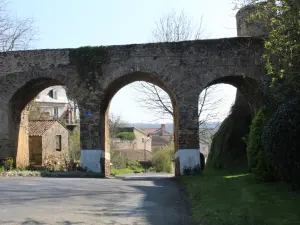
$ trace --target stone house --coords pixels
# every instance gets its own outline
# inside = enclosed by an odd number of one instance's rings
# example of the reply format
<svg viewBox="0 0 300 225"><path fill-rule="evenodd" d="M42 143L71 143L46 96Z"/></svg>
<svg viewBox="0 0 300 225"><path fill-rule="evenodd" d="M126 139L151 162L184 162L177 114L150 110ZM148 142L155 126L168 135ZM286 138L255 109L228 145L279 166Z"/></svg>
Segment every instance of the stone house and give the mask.
<svg viewBox="0 0 300 225"><path fill-rule="evenodd" d="M60 122L52 120L41 120L39 121L29 121L29 161L31 166L42 166L44 162L45 157L48 156L53 155L57 157L62 158L66 154L68 154L68 140L69 132Z"/></svg>
<svg viewBox="0 0 300 225"><path fill-rule="evenodd" d="M119 138L112 138L111 141L111 149L113 149L119 151L121 155L126 157L131 160L138 161L148 161L152 159L152 140L151 136L146 133L142 130L135 127L122 127L121 129L120 127L120 132L130 132L134 133L136 139L132 140L127 140Z"/></svg>
<svg viewBox="0 0 300 225"><path fill-rule="evenodd" d="M153 150L159 148L160 148L166 145L172 144L174 140L173 138L173 134L169 132L166 130L166 126L165 124L161 124L161 127L157 128L143 128L142 130L146 133L151 136L152 140L152 148Z"/></svg>

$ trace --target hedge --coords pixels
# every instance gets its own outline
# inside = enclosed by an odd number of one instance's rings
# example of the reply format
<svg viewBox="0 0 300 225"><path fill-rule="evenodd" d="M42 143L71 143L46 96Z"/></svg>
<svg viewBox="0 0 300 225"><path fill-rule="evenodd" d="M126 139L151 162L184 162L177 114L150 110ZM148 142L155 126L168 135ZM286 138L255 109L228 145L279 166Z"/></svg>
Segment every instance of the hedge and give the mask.
<svg viewBox="0 0 300 225"><path fill-rule="evenodd" d="M300 188L300 99L298 98L281 105L270 118L265 127L262 137L263 148L264 148L267 154L269 160L273 165L276 178L287 181Z"/></svg>
<svg viewBox="0 0 300 225"><path fill-rule="evenodd" d="M264 128L266 121L265 111L261 108L254 118L250 127L250 131L247 140L247 148L248 166L250 171L256 179L264 181L270 181L274 180L274 176L273 174L274 170L268 160L268 158L262 144L261 138Z"/></svg>

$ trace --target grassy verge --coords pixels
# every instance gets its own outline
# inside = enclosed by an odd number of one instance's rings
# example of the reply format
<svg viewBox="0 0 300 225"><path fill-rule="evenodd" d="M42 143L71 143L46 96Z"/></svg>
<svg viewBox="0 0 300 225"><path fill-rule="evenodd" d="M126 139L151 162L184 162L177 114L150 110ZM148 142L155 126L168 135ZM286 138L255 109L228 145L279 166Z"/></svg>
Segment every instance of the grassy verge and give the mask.
<svg viewBox="0 0 300 225"><path fill-rule="evenodd" d="M64 172L52 171L54 172L46 171L36 171L18 170L11 170L13 171L0 172L0 177L56 177L75 178L102 178L105 176L101 173L91 172L68 171Z"/></svg>
<svg viewBox="0 0 300 225"><path fill-rule="evenodd" d="M261 183L252 179L251 175L247 174L237 174L212 171L206 171L200 176L188 176L180 178L181 182L185 184L189 193L192 204L193 218L197 224L206 225L294 225L299 224L300 218L300 213L299 209L300 201L300 192L292 192L288 186L282 183Z"/></svg>
<svg viewBox="0 0 300 225"><path fill-rule="evenodd" d="M116 175L126 174L135 173L141 173L145 170L141 169L133 170L129 168L119 169L112 168L111 173L113 176Z"/></svg>

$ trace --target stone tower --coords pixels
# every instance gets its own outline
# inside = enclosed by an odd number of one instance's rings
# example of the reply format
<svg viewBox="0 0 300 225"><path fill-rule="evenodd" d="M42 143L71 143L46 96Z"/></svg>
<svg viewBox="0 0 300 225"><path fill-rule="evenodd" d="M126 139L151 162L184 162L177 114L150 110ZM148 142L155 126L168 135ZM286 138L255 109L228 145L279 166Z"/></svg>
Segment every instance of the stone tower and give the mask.
<svg viewBox="0 0 300 225"><path fill-rule="evenodd" d="M239 10L236 15L237 29L237 36L260 36L264 36L267 34L267 30L263 21L254 21L256 22L250 21L252 22L247 21L248 17L255 11L255 5L247 5Z"/></svg>

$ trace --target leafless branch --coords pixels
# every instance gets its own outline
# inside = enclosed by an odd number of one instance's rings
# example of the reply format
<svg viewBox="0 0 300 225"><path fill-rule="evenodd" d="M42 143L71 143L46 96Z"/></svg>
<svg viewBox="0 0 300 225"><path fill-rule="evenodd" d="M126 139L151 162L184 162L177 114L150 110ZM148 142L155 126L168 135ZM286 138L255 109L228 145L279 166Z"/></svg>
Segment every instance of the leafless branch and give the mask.
<svg viewBox="0 0 300 225"><path fill-rule="evenodd" d="M187 16L183 10L179 14L173 10L169 13L163 16L156 22L156 26L152 32L153 37L153 41L158 42L175 42L189 40L195 40L200 39L204 32L202 24L202 15L199 22L200 23L193 23L191 19Z"/></svg>
<svg viewBox="0 0 300 225"><path fill-rule="evenodd" d="M23 50L29 48L30 43L34 40L34 38L37 34L37 32L34 28L34 20L30 18L22 19L23 20L12 18L6 10L7 4L7 0L0 0L0 47L3 52L15 50Z"/></svg>

